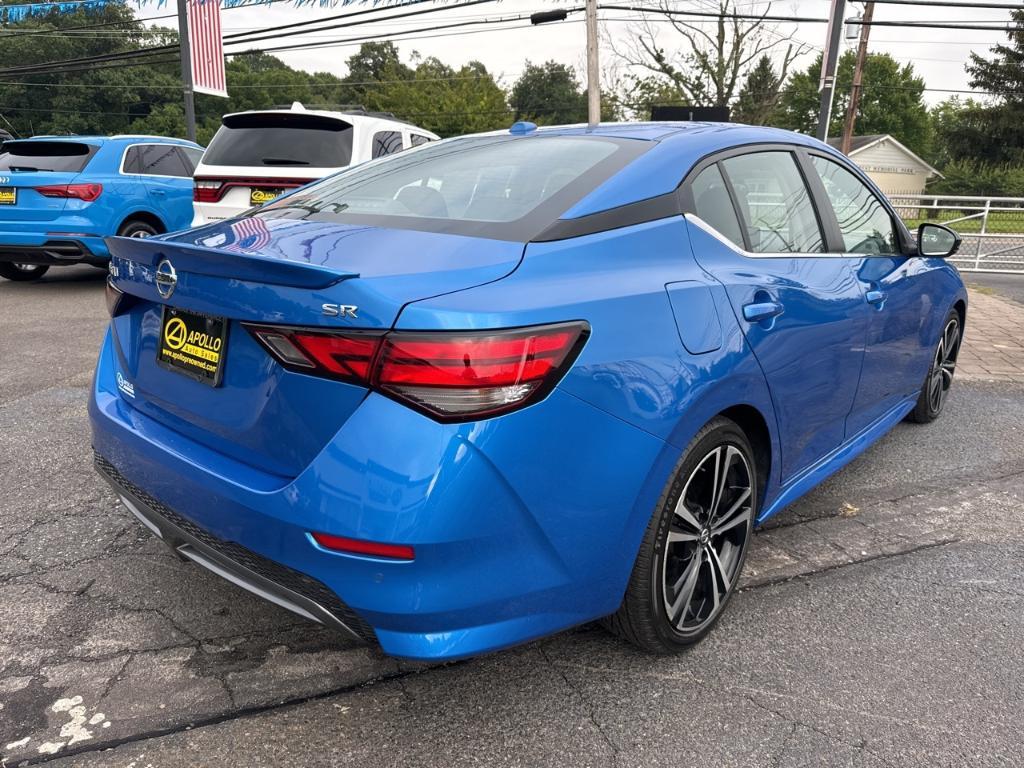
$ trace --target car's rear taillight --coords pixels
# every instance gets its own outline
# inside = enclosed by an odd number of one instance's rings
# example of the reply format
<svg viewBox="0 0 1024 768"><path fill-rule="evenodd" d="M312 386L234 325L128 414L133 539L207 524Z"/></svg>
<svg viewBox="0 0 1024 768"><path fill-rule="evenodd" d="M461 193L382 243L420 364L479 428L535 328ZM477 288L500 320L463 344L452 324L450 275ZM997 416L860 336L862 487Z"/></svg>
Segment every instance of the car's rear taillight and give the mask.
<svg viewBox="0 0 1024 768"><path fill-rule="evenodd" d="M443 332L397 331L385 333L365 332L329 332L281 327L246 326L256 339L285 367L292 370L363 385L396 399L441 421L462 421L501 414L539 400L550 391L576 358L590 330L585 322L573 322L517 329Z"/></svg>
<svg viewBox="0 0 1024 768"><path fill-rule="evenodd" d="M103 188L101 184L95 183L85 183L81 184L67 184L38 186L34 188L36 192L45 197L73 199L77 199L87 202L93 202L101 195Z"/></svg>
<svg viewBox="0 0 1024 768"><path fill-rule="evenodd" d="M217 180L211 180L195 179L193 189L193 200L197 202L214 203L219 201L221 196L221 188L224 182Z"/></svg>

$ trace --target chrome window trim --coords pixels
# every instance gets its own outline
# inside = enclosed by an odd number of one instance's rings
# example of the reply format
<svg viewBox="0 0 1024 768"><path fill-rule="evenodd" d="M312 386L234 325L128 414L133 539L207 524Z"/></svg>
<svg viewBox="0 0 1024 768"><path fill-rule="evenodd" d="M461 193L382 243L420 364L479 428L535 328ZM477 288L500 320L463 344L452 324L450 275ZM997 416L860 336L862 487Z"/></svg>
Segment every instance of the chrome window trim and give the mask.
<svg viewBox="0 0 1024 768"><path fill-rule="evenodd" d="M122 176L131 177L159 178L182 179L191 179L193 175L185 176L178 176L162 174L130 173L124 170L127 154L131 148L149 146L165 146L183 148L183 145L169 142L143 142L128 145L124 148L118 170L118 174Z"/></svg>
<svg viewBox="0 0 1024 768"><path fill-rule="evenodd" d="M752 259L809 258L867 258L871 256L867 254L851 254L839 252L773 252L769 253L751 252L736 244L694 213L684 212L684 219L695 225L709 235L741 255Z"/></svg>

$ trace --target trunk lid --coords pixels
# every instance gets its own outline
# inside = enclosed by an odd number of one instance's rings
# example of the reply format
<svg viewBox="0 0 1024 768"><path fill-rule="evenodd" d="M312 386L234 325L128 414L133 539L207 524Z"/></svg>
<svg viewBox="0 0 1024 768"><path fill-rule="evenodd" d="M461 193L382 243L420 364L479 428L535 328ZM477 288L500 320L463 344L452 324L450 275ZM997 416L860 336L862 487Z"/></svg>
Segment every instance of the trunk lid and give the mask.
<svg viewBox="0 0 1024 768"><path fill-rule="evenodd" d="M366 395L365 388L283 370L251 336L242 323L387 331L407 303L500 279L517 268L523 244L452 235L257 217L249 217L170 236L145 240L110 238L112 282L129 296L112 322L121 371L132 385L133 396L124 396L130 405L172 429L234 459L285 478L296 476L336 433ZM227 319L227 329L221 383L214 387L167 368L156 360L167 308ZM173 266L177 283L168 298L161 295L156 285L156 270L165 259ZM351 306L356 317L324 314L324 304Z"/></svg>

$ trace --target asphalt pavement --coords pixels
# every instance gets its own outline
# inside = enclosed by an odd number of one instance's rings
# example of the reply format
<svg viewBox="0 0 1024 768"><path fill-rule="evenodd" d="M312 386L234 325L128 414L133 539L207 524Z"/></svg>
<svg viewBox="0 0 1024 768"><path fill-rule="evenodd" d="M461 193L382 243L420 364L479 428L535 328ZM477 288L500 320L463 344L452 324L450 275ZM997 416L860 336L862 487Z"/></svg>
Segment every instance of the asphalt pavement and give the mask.
<svg viewBox="0 0 1024 768"><path fill-rule="evenodd" d="M1024 382L957 381L941 421L929 427L902 424L860 459L768 524L755 538L742 589L710 639L675 658L644 656L592 624L510 652L439 667L403 664L343 640L175 558L122 508L92 470L85 402L96 351L105 323L102 273L89 267L52 271L41 284L0 283L0 757L6 765L101 766L349 766L1018 766L1024 763L1024 419Z"/></svg>

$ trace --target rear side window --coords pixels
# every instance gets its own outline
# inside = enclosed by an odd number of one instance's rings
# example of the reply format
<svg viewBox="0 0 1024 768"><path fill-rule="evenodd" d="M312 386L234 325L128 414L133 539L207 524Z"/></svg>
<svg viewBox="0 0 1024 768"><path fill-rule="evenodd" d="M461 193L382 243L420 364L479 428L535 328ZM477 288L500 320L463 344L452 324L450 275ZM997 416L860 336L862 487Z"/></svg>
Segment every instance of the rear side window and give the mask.
<svg viewBox="0 0 1024 768"><path fill-rule="evenodd" d="M386 155L397 153L403 151L403 142L401 132L393 131L379 131L374 134L372 144L372 159Z"/></svg>
<svg viewBox="0 0 1024 768"><path fill-rule="evenodd" d="M735 195L748 239L748 250L760 253L819 253L825 250L823 237L811 197L792 153L783 151L770 151L749 154L725 159L722 163Z"/></svg>
<svg viewBox="0 0 1024 768"><path fill-rule="evenodd" d="M745 248L740 221L738 219L727 188L717 165L712 165L700 173L692 184L692 192L694 200L694 213L700 218L740 248Z"/></svg>
<svg viewBox="0 0 1024 768"><path fill-rule="evenodd" d="M344 121L319 115L283 113L257 113L227 116L206 151L203 160L205 164L231 166L282 167L320 167L331 168L348 166L351 161L353 130L352 125Z"/></svg>
<svg viewBox="0 0 1024 768"><path fill-rule="evenodd" d="M870 189L853 174L838 164L819 156L811 156L812 163L821 178L837 219L843 239L845 250L850 253L877 255L890 255L900 253L899 241L892 217Z"/></svg>
<svg viewBox="0 0 1024 768"><path fill-rule="evenodd" d="M36 171L81 172L98 149L97 146L79 142L49 141L16 141L4 143L0 148L0 170L19 171Z"/></svg>
<svg viewBox="0 0 1024 768"><path fill-rule="evenodd" d="M411 146L414 147L429 143L432 140L428 137L423 135L413 133L410 135L411 141Z"/></svg>

